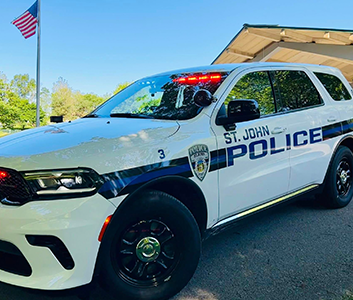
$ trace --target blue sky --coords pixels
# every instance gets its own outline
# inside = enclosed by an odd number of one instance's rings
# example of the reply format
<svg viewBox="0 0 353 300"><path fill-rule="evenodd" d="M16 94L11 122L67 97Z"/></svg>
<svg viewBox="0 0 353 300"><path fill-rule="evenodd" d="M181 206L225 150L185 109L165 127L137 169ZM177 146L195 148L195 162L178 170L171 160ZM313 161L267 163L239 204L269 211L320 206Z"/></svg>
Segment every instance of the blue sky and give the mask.
<svg viewBox="0 0 353 300"><path fill-rule="evenodd" d="M42 52L41 85L51 89L52 85L60 77L64 77L75 90L100 94L111 93L119 83L132 81L145 76L173 69L210 64L240 29L244 23L257 24L276 24L290 26L302 26L347 29L353 29L352 19L353 5L352 1L328 1L298 0L294 1L260 0L245 1L225 0L186 0L172 1L152 0L148 1L126 0L42 0ZM10 78L14 75L27 73L34 78L36 65L36 35L25 41L16 27L9 23L33 4L35 0L1 0L0 5L0 30L1 34L0 53L0 70Z"/></svg>

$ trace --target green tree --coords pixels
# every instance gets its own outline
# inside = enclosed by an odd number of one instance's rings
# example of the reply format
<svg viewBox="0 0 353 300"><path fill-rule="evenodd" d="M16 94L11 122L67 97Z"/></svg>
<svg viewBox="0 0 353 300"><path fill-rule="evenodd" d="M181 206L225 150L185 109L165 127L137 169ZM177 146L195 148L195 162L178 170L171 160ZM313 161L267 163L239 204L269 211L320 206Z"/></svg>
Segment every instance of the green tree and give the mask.
<svg viewBox="0 0 353 300"><path fill-rule="evenodd" d="M36 85L35 80L30 78L29 74L20 74L16 75L9 81L5 75L0 72L0 127L12 129L17 128L22 129L34 127L36 122L36 106L35 102L36 92ZM46 125L49 121L49 115L63 115L65 120L73 120L84 116L88 114L105 101L110 95L101 96L91 93L84 94L78 91L73 90L65 79L60 78L53 85L52 92L44 87L41 90L41 102L40 117L41 125ZM114 92L115 94L129 85L129 83L124 83L117 86Z"/></svg>
<svg viewBox="0 0 353 300"><path fill-rule="evenodd" d="M126 83L119 84L116 88L113 93L114 95L116 94L130 85L132 84L128 82L124 82Z"/></svg>
<svg viewBox="0 0 353 300"><path fill-rule="evenodd" d="M88 114L92 111L99 105L104 102L105 99L95 94L83 94L79 91L75 91L69 86L67 81L62 78L58 78L60 79L55 83L53 87L53 91L51 95L51 103L52 115L64 116L64 120L72 120L83 117Z"/></svg>
<svg viewBox="0 0 353 300"><path fill-rule="evenodd" d="M35 97L35 83L33 79L30 79L28 75L15 75L13 80L9 82L4 74L0 74L0 122L2 127L11 129L16 128L23 129L35 126L36 120L36 106L34 103L30 103L31 98ZM40 117L42 123L46 114L41 110Z"/></svg>
<svg viewBox="0 0 353 300"><path fill-rule="evenodd" d="M32 102L35 98L36 94L36 83L34 79L30 79L29 75L27 74L18 74L20 75L15 75L13 79L11 80L10 85L11 90L15 93L21 98L27 99L28 100Z"/></svg>
<svg viewBox="0 0 353 300"><path fill-rule="evenodd" d="M3 127L3 128L12 129L15 127L16 120L18 119L20 112L17 108L14 108L9 105L5 102L4 101L0 101L0 122Z"/></svg>
<svg viewBox="0 0 353 300"><path fill-rule="evenodd" d="M74 113L75 117L79 118L84 116L88 114L94 110L97 107L104 102L105 99L95 94L76 94L75 101L75 111Z"/></svg>
<svg viewBox="0 0 353 300"><path fill-rule="evenodd" d="M10 100L8 104L13 108L13 113L16 114L16 118L14 123L16 127L16 128L20 129L24 130L23 129L35 127L36 123L36 105L35 103L31 103L26 99L22 99L18 97L15 98ZM45 112L41 109L40 110L40 118L41 124L43 121L45 116Z"/></svg>
<svg viewBox="0 0 353 300"><path fill-rule="evenodd" d="M12 107L9 101L15 97L16 97L16 94L11 91L5 75L1 73L0 82L0 121L1 125L5 128L13 128L19 116L19 112L20 112L16 107Z"/></svg>
<svg viewBox="0 0 353 300"><path fill-rule="evenodd" d="M245 75L238 81L229 94L225 101L226 106L230 101L238 99L253 99L258 102L260 111L262 115L270 114L275 112L275 107L274 100L272 92L271 84L267 72L254 72Z"/></svg>
<svg viewBox="0 0 353 300"><path fill-rule="evenodd" d="M74 118L72 114L74 103L74 92L70 86L69 86L67 81L61 77L55 84L54 82L53 90L51 96L51 103L52 115L60 116L64 116L64 120L70 120Z"/></svg>

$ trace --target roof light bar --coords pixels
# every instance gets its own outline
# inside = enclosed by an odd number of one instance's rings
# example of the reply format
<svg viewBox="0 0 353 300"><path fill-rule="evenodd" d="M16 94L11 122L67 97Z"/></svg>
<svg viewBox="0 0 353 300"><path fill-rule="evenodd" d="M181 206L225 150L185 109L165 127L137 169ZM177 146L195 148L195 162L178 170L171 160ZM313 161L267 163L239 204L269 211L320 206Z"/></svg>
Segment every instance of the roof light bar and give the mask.
<svg viewBox="0 0 353 300"><path fill-rule="evenodd" d="M194 75L190 76L177 78L173 79L173 82L176 82L180 84L195 84L207 82L218 82L220 81L222 77L221 74L216 73L212 73L210 74L198 75Z"/></svg>

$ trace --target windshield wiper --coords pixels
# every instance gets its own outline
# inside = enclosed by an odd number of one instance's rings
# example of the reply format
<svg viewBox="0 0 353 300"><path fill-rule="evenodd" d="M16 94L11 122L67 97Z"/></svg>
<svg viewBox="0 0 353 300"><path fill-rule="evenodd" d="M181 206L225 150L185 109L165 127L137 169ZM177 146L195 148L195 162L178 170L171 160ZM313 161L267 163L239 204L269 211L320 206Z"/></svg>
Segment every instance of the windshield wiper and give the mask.
<svg viewBox="0 0 353 300"><path fill-rule="evenodd" d="M154 119L154 117L148 115L140 114L124 113L113 113L109 115L111 116L109 117L116 117L120 118L118 117L125 118L139 118Z"/></svg>

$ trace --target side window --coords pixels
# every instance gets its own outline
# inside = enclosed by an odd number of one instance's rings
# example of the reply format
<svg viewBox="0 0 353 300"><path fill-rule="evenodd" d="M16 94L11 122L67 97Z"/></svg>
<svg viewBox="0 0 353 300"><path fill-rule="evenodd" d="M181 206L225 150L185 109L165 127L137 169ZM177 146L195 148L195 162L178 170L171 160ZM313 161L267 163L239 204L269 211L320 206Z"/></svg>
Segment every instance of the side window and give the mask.
<svg viewBox="0 0 353 300"><path fill-rule="evenodd" d="M277 103L277 108L278 112L284 112L295 109L309 107L318 105L322 103L322 100L316 88L309 78L305 72L299 71L280 70L278 71L270 71L271 77L273 82L276 95Z"/></svg>
<svg viewBox="0 0 353 300"><path fill-rule="evenodd" d="M335 101L349 100L353 99L352 98L345 86L339 78L335 76L330 74L322 73L315 72L314 74L316 75L327 91L330 95Z"/></svg>
<svg viewBox="0 0 353 300"><path fill-rule="evenodd" d="M271 114L276 112L273 94L268 72L254 72L245 75L237 82L228 96L225 101L226 107L230 101L238 99L253 99L258 102L261 115L266 115Z"/></svg>

